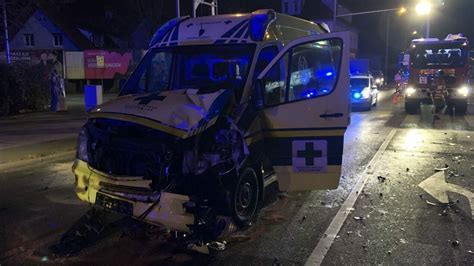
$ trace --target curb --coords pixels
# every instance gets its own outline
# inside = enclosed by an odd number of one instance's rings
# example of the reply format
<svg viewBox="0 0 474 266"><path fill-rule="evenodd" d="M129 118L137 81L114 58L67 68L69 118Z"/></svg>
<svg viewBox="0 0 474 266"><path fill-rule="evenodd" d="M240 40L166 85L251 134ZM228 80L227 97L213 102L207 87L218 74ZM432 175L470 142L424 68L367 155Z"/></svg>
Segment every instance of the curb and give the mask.
<svg viewBox="0 0 474 266"><path fill-rule="evenodd" d="M2 173L14 171L18 169L19 168L26 168L35 166L38 164L42 164L56 161L61 160L66 160L70 159L73 160L75 155L76 150L72 150L68 151L44 156L36 158L20 160L18 161L9 162L0 164L0 172Z"/></svg>

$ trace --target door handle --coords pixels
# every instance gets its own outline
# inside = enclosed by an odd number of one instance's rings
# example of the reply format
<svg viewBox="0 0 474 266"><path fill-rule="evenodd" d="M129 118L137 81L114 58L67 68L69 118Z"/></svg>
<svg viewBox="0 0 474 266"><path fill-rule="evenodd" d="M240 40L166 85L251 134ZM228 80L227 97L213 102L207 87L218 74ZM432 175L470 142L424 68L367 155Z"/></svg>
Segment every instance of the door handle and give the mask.
<svg viewBox="0 0 474 266"><path fill-rule="evenodd" d="M323 118L338 118L343 116L343 113L333 113L331 114L321 114L320 117Z"/></svg>

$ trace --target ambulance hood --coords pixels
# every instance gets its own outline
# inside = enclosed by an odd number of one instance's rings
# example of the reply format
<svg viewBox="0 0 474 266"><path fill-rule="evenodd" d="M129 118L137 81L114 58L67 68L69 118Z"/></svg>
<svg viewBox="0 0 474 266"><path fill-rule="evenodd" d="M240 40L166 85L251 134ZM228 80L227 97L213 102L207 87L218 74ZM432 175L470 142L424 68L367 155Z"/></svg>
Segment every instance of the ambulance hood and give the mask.
<svg viewBox="0 0 474 266"><path fill-rule="evenodd" d="M213 124L228 102L232 95L232 90L219 90L213 93L199 94L197 89L182 89L180 90L167 91L159 93L144 93L119 97L95 108L90 113L90 117L108 118L138 123L163 131L170 134L184 138L192 135L205 129Z"/></svg>

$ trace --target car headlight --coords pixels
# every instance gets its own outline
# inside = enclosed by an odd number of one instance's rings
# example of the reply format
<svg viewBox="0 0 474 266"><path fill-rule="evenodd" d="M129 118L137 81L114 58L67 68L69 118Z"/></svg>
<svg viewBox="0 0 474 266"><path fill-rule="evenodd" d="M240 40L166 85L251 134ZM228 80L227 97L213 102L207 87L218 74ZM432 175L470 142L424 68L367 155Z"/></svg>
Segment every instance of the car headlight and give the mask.
<svg viewBox="0 0 474 266"><path fill-rule="evenodd" d="M407 96L411 96L411 95L416 93L416 89L415 89L412 87L408 87L405 92Z"/></svg>
<svg viewBox="0 0 474 266"><path fill-rule="evenodd" d="M379 78L378 78L375 80L376 84L381 84L382 80Z"/></svg>
<svg viewBox="0 0 474 266"><path fill-rule="evenodd" d="M365 87L361 92L361 95L363 99L365 99L370 98L371 92L371 91L369 87Z"/></svg>
<svg viewBox="0 0 474 266"><path fill-rule="evenodd" d="M81 160L87 162L89 161L88 154L88 136L87 132L85 128L82 128L79 133L77 141L76 154L76 158Z"/></svg>
<svg viewBox="0 0 474 266"><path fill-rule="evenodd" d="M468 87L466 86L464 86L458 89L458 94L460 94L465 97L467 97L469 95L469 91L470 91Z"/></svg>

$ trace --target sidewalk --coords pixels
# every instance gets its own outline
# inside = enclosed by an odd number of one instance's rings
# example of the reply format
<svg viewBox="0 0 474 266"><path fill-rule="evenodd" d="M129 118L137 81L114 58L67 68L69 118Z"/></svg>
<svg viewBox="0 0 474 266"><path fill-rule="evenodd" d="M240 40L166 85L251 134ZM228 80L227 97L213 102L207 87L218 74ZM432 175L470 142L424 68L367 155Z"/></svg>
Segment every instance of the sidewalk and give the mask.
<svg viewBox="0 0 474 266"><path fill-rule="evenodd" d="M67 152L73 153L75 149L77 135L80 129L85 122L87 117L84 105L84 95L68 95L66 99L68 111L62 112L39 112L23 114L0 118L0 165L21 160L29 160ZM104 101L112 99L116 95L104 95Z"/></svg>

